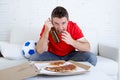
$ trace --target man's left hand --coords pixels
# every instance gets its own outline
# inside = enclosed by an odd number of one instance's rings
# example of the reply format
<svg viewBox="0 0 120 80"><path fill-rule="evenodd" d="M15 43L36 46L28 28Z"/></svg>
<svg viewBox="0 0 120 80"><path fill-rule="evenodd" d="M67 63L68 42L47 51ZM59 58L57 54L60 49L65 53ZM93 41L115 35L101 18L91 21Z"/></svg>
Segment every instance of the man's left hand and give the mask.
<svg viewBox="0 0 120 80"><path fill-rule="evenodd" d="M65 30L62 34L62 40L68 44L72 45L72 44L74 41L70 34L66 31Z"/></svg>

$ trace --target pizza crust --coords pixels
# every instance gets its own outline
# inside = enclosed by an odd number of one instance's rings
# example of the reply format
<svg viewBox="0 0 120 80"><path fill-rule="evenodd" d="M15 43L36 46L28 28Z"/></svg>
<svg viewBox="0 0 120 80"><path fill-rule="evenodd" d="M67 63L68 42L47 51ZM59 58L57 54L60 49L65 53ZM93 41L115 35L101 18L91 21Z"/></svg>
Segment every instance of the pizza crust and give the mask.
<svg viewBox="0 0 120 80"><path fill-rule="evenodd" d="M53 66L59 66L64 64L66 62L64 61L53 61L55 62L51 62L50 65Z"/></svg>

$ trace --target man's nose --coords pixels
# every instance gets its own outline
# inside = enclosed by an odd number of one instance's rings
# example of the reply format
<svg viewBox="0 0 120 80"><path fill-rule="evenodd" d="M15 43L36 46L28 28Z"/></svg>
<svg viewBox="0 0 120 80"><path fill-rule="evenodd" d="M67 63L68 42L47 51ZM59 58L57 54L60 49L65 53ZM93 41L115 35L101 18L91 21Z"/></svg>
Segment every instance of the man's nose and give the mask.
<svg viewBox="0 0 120 80"><path fill-rule="evenodd" d="M59 24L59 28L62 29L63 27L63 25L61 24Z"/></svg>

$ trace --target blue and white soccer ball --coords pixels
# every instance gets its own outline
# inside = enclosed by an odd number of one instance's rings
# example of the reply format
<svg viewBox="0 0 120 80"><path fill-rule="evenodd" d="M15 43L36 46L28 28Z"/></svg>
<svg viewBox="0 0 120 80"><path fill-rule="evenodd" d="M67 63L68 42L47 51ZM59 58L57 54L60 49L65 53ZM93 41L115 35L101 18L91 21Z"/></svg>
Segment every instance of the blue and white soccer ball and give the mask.
<svg viewBox="0 0 120 80"><path fill-rule="evenodd" d="M26 41L23 46L22 49L22 53L24 57L28 59L28 58L36 52L35 49L36 43L37 45L36 41L31 41L33 40L29 41Z"/></svg>

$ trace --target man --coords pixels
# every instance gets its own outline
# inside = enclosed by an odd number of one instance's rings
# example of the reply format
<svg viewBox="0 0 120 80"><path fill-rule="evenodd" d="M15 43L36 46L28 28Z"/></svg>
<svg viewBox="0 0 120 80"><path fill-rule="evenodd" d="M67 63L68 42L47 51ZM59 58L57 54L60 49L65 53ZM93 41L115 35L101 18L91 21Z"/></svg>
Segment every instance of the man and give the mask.
<svg viewBox="0 0 120 80"><path fill-rule="evenodd" d="M40 38L38 42L37 41L36 50L37 53L31 56L30 59L31 60L37 61L54 60L66 60L83 61L87 61L93 65L95 66L97 61L97 59L95 55L93 53L89 52L90 50L90 45L88 41L85 38L81 30L75 22L69 21L69 17L68 13L66 9L60 6L58 6L52 11L51 18L51 19L46 20L43 28L41 33L40 34ZM60 37L60 42L56 43L53 38L50 32L52 27L54 27L54 28L58 34L59 39Z"/></svg>

